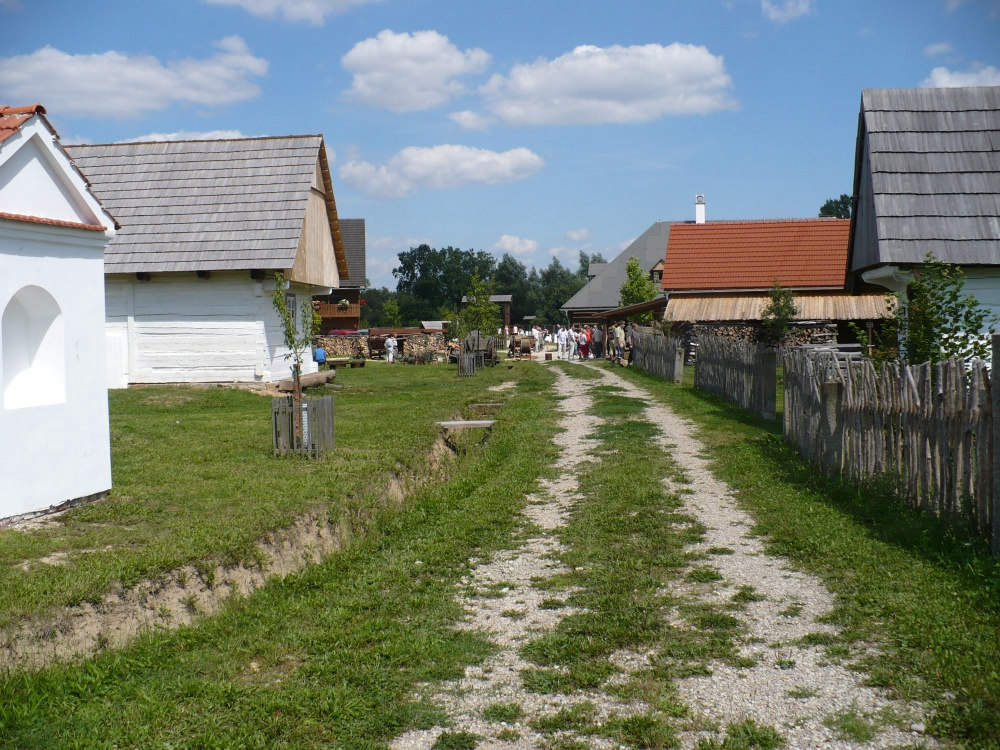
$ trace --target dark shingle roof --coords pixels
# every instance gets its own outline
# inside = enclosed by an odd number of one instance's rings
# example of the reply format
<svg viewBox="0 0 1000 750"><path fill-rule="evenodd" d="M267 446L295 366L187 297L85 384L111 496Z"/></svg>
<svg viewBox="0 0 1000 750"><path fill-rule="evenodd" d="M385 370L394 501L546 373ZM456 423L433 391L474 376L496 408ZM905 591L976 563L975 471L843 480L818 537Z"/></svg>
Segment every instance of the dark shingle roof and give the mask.
<svg viewBox="0 0 1000 750"><path fill-rule="evenodd" d="M562 310L570 311L579 310L606 310L618 308L619 304L621 286L626 278L626 266L630 257L636 256L643 269L648 272L659 261L664 259L671 226L670 222L656 222L626 248L622 253L606 264L604 268L572 297L561 306Z"/></svg>
<svg viewBox="0 0 1000 750"><path fill-rule="evenodd" d="M321 135L229 140L183 141L70 146L65 148L92 185L93 190L123 226L106 252L105 272L220 270L277 270L291 268L296 257L313 178L324 159Z"/></svg>
<svg viewBox="0 0 1000 750"><path fill-rule="evenodd" d="M970 87L964 88L892 89L865 90L862 95L855 173L855 224L852 239L851 270L860 270L884 263L921 263L929 251L940 259L959 264L1000 264L1000 87Z"/></svg>
<svg viewBox="0 0 1000 750"><path fill-rule="evenodd" d="M341 218L339 221L349 275L349 279L343 279L340 287L351 288L359 288L363 286L366 278L366 235L365 218L353 219Z"/></svg>

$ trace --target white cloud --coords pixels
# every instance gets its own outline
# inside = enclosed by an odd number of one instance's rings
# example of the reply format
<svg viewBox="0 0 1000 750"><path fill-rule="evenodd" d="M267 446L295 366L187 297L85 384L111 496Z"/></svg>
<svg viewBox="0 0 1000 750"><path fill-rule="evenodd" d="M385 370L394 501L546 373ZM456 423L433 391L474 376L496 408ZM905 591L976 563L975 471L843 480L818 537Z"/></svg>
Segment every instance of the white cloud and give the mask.
<svg viewBox="0 0 1000 750"><path fill-rule="evenodd" d="M566 231L567 238L577 242L585 242L590 239L591 233L589 229L585 228Z"/></svg>
<svg viewBox="0 0 1000 750"><path fill-rule="evenodd" d="M498 152L458 145L447 144L433 147L408 147L396 154L384 165L376 165L353 158L340 167L340 175L349 185L371 196L381 198L395 198L402 197L421 187L436 189L450 188L473 184L486 185L509 183L523 180L540 170L545 165L541 158L525 147Z"/></svg>
<svg viewBox="0 0 1000 750"><path fill-rule="evenodd" d="M933 68L928 78L921 82L921 87L956 87L979 86L1000 86L1000 69L993 66L974 65L968 72L952 71L944 67L937 67Z"/></svg>
<svg viewBox="0 0 1000 750"><path fill-rule="evenodd" d="M479 131L486 130L492 123L492 119L471 111L465 110L466 111L454 112L448 117L462 129L468 131Z"/></svg>
<svg viewBox="0 0 1000 750"><path fill-rule="evenodd" d="M761 9L765 16L771 21L777 23L785 23L808 14L812 12L812 0L785 0L782 2L772 2L772 0L761 0Z"/></svg>
<svg viewBox="0 0 1000 750"><path fill-rule="evenodd" d="M554 60L540 59L532 63L515 66L507 76L494 75L481 91L491 111L500 119L511 124L582 124L647 122L669 114L704 114L737 106L727 93L732 84L721 57L712 55L705 47L675 43L665 47L657 44L626 47L581 46Z"/></svg>
<svg viewBox="0 0 1000 750"><path fill-rule="evenodd" d="M522 238L516 236L505 234L493 245L493 251L500 253L510 253L516 256L524 256L533 255L538 248L538 242L534 240Z"/></svg>
<svg viewBox="0 0 1000 750"><path fill-rule="evenodd" d="M243 39L231 35L215 43L220 51L211 58L200 60L188 58L164 64L154 56L130 55L114 51L98 54L74 55L47 46L27 55L0 58L0 98L10 101L41 101L51 113L68 115L102 117L137 117L151 111L162 110L176 102L212 106L246 100L259 96L260 90L251 77L264 75L269 67L267 61L251 55Z"/></svg>
<svg viewBox="0 0 1000 750"><path fill-rule="evenodd" d="M940 42L927 45L922 51L923 55L929 57L934 57L947 54L953 50L952 45L948 42Z"/></svg>
<svg viewBox="0 0 1000 750"><path fill-rule="evenodd" d="M210 4L239 6L251 14L267 18L274 18L280 15L284 20L295 22L305 21L317 25L322 25L327 15L342 13L353 7L373 2L375 0L204 0Z"/></svg>
<svg viewBox="0 0 1000 750"><path fill-rule="evenodd" d="M226 140L241 139L249 137L237 130L218 130L198 132L184 130L171 133L149 133L121 142L152 142L175 141L212 140Z"/></svg>
<svg viewBox="0 0 1000 750"><path fill-rule="evenodd" d="M489 54L480 49L459 50L444 36L435 31L422 31L411 34L383 30L374 37L358 42L341 60L342 66L354 75L352 85L346 94L351 98L398 113L430 109L443 105L466 92L466 87L456 78L484 71L490 60Z"/></svg>

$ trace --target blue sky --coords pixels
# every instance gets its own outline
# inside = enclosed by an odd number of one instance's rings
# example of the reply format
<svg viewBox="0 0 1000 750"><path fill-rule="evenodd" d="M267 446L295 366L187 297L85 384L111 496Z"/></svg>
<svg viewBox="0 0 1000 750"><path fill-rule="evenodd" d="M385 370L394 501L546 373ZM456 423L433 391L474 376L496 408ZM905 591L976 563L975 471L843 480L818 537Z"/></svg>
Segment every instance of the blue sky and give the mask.
<svg viewBox="0 0 1000 750"><path fill-rule="evenodd" d="M368 277L374 285L396 286L391 274L397 253L422 243L512 254L528 266L544 267L555 256L574 269L580 249L611 258L655 221L693 219L695 193L706 194L708 219L813 217L826 199L850 192L860 96L864 88L1000 84L1000 0L602 0L0 0L0 104L23 105L41 101L64 141L99 143L155 138L233 137L322 133L330 155L340 215L368 220Z"/></svg>

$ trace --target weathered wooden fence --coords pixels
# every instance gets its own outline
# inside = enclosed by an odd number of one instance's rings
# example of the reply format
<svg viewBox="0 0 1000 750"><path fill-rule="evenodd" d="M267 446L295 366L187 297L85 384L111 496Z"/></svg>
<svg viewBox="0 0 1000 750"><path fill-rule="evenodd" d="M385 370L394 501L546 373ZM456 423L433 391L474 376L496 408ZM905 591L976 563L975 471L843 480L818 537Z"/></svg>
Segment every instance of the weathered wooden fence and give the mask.
<svg viewBox="0 0 1000 750"><path fill-rule="evenodd" d="M682 383L685 350L681 340L657 334L636 333L634 338L635 342L631 366L675 383Z"/></svg>
<svg viewBox="0 0 1000 750"><path fill-rule="evenodd" d="M1000 365L1000 335L994 337L993 384L984 362L955 360L932 365L906 366L892 363L877 368L870 360L838 360L832 353L791 348L781 352L784 369L784 436L806 458L826 472L859 481L883 474L895 482L901 500L950 521L971 521L983 536L990 539L995 554L1000 552L1000 492L996 451L1000 446L1000 438L994 406L1000 400L997 369Z"/></svg>
<svg viewBox="0 0 1000 750"><path fill-rule="evenodd" d="M301 403L301 409L297 411L292 396L272 399L272 424L274 455L302 455L319 458L324 452L336 448L333 396L328 396ZM297 440L295 427L297 419L301 421L302 429L302 440Z"/></svg>
<svg viewBox="0 0 1000 750"><path fill-rule="evenodd" d="M695 366L695 387L719 396L766 419L773 419L776 414L777 360L776 350L757 344L720 336L704 336L700 338L698 355Z"/></svg>

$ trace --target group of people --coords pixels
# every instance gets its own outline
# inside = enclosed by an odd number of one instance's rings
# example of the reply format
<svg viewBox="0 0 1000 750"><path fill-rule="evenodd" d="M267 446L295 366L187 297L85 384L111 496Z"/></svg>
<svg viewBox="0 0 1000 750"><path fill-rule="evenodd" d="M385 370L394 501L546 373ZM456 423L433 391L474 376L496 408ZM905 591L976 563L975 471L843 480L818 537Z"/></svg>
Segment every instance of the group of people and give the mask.
<svg viewBox="0 0 1000 750"><path fill-rule="evenodd" d="M634 340L638 324L632 323L627 327L621 320L610 325L606 333L603 327L587 325L568 327L561 324L555 335L557 347L557 359L598 359L607 358L622 364L631 363Z"/></svg>

